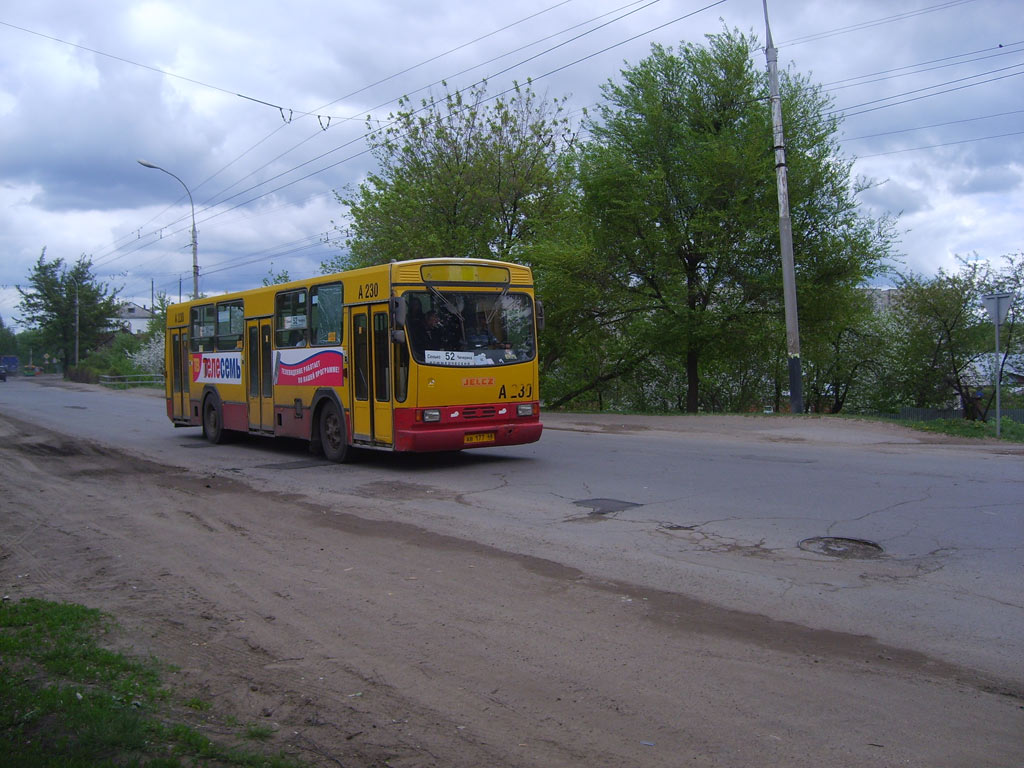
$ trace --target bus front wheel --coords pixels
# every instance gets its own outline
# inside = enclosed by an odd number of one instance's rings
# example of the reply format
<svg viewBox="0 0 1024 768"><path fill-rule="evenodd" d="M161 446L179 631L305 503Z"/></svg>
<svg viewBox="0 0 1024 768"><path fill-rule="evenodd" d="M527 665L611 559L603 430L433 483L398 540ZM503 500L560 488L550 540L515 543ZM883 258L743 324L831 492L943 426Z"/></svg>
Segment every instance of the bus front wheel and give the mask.
<svg viewBox="0 0 1024 768"><path fill-rule="evenodd" d="M225 438L220 405L215 398L211 396L204 401L202 427L203 425L203 434L210 443L217 444L223 443Z"/></svg>
<svg viewBox="0 0 1024 768"><path fill-rule="evenodd" d="M320 412L319 427L320 442L325 457L332 462L341 463L346 460L348 450L347 439L347 432L344 417L335 402L327 401Z"/></svg>

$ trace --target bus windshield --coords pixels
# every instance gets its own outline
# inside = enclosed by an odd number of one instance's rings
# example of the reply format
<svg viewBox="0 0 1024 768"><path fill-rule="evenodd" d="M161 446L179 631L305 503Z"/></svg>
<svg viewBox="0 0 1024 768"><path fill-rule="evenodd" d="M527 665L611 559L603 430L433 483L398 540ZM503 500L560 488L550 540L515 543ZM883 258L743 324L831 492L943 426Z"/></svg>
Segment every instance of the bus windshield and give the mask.
<svg viewBox="0 0 1024 768"><path fill-rule="evenodd" d="M414 291L404 294L406 302L406 332L413 358L420 363L445 366L488 366L525 362L534 359L536 346L534 332L533 305L529 295L516 293L490 293L430 289L425 291Z"/></svg>

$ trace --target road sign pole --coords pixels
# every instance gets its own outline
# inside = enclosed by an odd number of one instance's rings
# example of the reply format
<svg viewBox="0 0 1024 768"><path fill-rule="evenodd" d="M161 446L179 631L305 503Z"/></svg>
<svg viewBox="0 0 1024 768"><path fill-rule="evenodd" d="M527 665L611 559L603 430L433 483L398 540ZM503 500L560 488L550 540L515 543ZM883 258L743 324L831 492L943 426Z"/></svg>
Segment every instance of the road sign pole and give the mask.
<svg viewBox="0 0 1024 768"><path fill-rule="evenodd" d="M996 400L996 436L998 440L1001 436L1001 379L1000 350L1000 326L1005 321L1014 298L1014 293L995 293L982 296L983 303L995 327L995 348L994 369Z"/></svg>

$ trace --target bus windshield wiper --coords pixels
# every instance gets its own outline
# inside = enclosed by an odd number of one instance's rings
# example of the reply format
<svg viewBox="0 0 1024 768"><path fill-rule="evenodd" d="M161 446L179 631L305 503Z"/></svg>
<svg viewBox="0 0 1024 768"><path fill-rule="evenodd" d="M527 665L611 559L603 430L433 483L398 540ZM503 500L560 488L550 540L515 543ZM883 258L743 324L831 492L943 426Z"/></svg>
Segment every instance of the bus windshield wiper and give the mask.
<svg viewBox="0 0 1024 768"><path fill-rule="evenodd" d="M506 285L495 301L492 310L484 316L489 327L494 318L497 315L501 308L502 299L509 293L509 286Z"/></svg>
<svg viewBox="0 0 1024 768"><path fill-rule="evenodd" d="M441 301L451 314L457 316L460 322L464 322L464 318L457 308L448 298L432 285L427 284L428 289Z"/></svg>

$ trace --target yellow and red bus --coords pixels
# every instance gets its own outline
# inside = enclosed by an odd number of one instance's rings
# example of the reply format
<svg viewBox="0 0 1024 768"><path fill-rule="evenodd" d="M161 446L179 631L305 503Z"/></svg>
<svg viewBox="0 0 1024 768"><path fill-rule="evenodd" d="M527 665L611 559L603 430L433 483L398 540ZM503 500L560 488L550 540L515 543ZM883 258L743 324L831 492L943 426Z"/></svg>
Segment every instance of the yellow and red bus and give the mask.
<svg viewBox="0 0 1024 768"><path fill-rule="evenodd" d="M541 438L537 337L543 318L529 267L499 261L468 259L424 259L397 262L175 304L168 307L166 332L167 414L175 426L201 426L208 441L219 443L234 433L301 438L334 462L345 461L352 447L392 451L430 452L531 443Z"/></svg>

